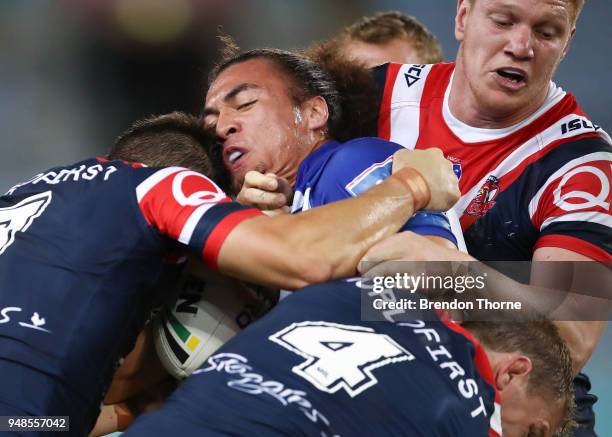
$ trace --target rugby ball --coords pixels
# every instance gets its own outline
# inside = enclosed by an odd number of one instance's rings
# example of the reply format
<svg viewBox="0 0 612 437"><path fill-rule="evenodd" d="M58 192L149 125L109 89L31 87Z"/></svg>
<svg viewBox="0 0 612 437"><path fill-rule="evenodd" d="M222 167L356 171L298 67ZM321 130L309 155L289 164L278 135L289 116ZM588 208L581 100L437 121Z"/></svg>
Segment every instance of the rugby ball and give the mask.
<svg viewBox="0 0 612 437"><path fill-rule="evenodd" d="M178 283L178 298L157 314L153 327L156 351L165 369L177 379L184 379L203 364L213 353L238 332L264 313L268 303L250 288L238 281L210 272L205 280L186 273Z"/></svg>

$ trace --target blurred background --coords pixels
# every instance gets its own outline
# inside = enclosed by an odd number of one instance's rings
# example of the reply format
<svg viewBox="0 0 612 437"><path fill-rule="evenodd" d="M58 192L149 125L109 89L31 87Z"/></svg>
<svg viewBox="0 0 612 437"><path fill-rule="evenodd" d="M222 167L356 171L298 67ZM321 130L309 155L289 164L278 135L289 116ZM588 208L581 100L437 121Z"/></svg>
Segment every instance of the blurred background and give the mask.
<svg viewBox="0 0 612 437"><path fill-rule="evenodd" d="M0 170L0 192L46 168L104 154L117 135L133 121L144 116L178 110L199 113L203 98L206 71L214 62L218 45L215 36L220 25L245 49L263 46L286 48L303 47L314 41L327 38L363 15L393 9L416 16L437 36L443 47L446 60L453 60L457 47L453 32L455 0L418 1L412 0L51 0L23 1L5 0L0 3ZM580 18L572 48L556 74L556 83L573 93L592 120L610 132L612 127L610 72L612 68L612 2L608 0L588 0ZM608 328L602 342L586 369L601 400L596 405L598 430L601 436L612 435L612 330Z"/></svg>

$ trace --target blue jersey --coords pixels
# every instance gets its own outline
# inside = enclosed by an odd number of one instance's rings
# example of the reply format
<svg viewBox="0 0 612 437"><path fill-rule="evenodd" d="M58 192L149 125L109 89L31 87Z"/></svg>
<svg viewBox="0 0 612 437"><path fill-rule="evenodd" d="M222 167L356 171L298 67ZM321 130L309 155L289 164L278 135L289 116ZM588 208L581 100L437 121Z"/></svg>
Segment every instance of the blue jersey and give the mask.
<svg viewBox="0 0 612 437"><path fill-rule="evenodd" d="M360 320L362 291L355 279L311 286L295 293L285 299L272 311L226 344L176 390L159 412L143 416L127 431L126 436L175 435L183 437L208 435L371 436L493 436L501 433L499 399L492 384L492 372L484 350L464 329L450 322L431 321L387 322Z"/></svg>
<svg viewBox="0 0 612 437"><path fill-rule="evenodd" d="M297 177L292 212L298 212L336 201L356 196L381 182L392 174L393 153L403 148L398 144L380 139L367 137L354 139L344 143L330 141L321 146L311 154L301 163ZM460 232L458 237L453 234L446 213L439 213L419 211L407 222L401 230L409 230L422 235L440 236L458 244L457 238L461 239Z"/></svg>
<svg viewBox="0 0 612 437"><path fill-rule="evenodd" d="M202 175L183 168L146 168L141 165L122 162L90 159L70 166L54 168L12 188L0 198L0 376L0 404L33 415L70 415L70 430L77 435L86 435L96 419L100 402L120 357L129 352L151 309L160 300L154 286L165 280L176 265L168 259L177 248L186 247L199 254L213 267L222 241L235 224L258 213L234 203L211 181Z"/></svg>

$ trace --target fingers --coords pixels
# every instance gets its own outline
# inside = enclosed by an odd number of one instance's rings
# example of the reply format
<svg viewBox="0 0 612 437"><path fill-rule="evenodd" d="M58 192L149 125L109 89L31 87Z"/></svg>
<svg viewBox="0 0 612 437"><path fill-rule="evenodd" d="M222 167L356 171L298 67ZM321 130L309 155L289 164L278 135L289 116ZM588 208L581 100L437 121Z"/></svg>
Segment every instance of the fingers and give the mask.
<svg viewBox="0 0 612 437"><path fill-rule="evenodd" d="M256 188L245 188L243 187L237 197L237 201L242 204L252 206L264 210L273 210L281 208L287 205L287 198L284 194L266 191Z"/></svg>
<svg viewBox="0 0 612 437"><path fill-rule="evenodd" d="M358 266L360 273L371 268L375 265L384 261L398 260L403 259L417 259L418 255L417 245L422 237L410 231L405 231L393 235L385 239L371 247L362 258Z"/></svg>
<svg viewBox="0 0 612 437"><path fill-rule="evenodd" d="M237 201L242 204L256 207L263 210L275 210L287 206L291 201L293 193L291 187L286 179L279 177L272 173L263 174L256 171L249 171L245 176L245 180L240 192L237 197Z"/></svg>
<svg viewBox="0 0 612 437"><path fill-rule="evenodd" d="M269 172L266 176L274 177L277 185L275 191L284 195L287 200L286 205L290 205L293 199L293 188L285 178L279 177Z"/></svg>
<svg viewBox="0 0 612 437"><path fill-rule="evenodd" d="M417 170L429 189L430 193L429 201L424 209L443 211L450 209L455 202L459 199L460 195L457 178L453 171L453 164L445 158L441 150L437 148L431 148L423 150L399 150L394 154L393 163L393 171L395 172L408 166Z"/></svg>
<svg viewBox="0 0 612 437"><path fill-rule="evenodd" d="M259 172L255 171L250 171L245 174L244 184L243 182L243 188L258 188L262 190L269 191L276 191L278 186L277 177L272 173L263 174Z"/></svg>

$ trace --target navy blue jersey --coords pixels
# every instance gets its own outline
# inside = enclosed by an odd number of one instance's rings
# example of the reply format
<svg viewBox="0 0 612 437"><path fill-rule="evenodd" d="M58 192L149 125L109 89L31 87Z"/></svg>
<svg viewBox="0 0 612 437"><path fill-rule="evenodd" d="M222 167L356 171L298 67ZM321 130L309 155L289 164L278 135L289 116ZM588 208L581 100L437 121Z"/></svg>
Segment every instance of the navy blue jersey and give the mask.
<svg viewBox="0 0 612 437"><path fill-rule="evenodd" d="M187 247L200 255L214 268L220 245L232 228L243 219L260 213L234 203L211 181L202 175L183 168L147 168L138 164L90 159L70 166L54 168L12 188L0 198L0 387L0 402L32 415L70 415L73 434L85 435L97 417L99 404L119 358L130 350L151 309L160 299L154 287L176 269L169 258L178 247Z"/></svg>
<svg viewBox="0 0 612 437"><path fill-rule="evenodd" d="M381 182L392 174L393 153L403 148L398 144L377 138L368 137L351 140L345 143L330 141L322 145L305 159L300 165L294 190L295 192L292 212L298 212L336 201L356 196ZM431 235L443 237L457 245L457 239L462 240L459 229L458 236L453 234L449 221L444 213L418 211L400 230L409 230L422 235Z"/></svg>
<svg viewBox="0 0 612 437"><path fill-rule="evenodd" d="M499 399L492 385L492 372L484 350L466 331L454 323L414 321L397 323L361 321L361 290L355 279L311 286L295 293L285 299L272 311L226 344L178 388L159 411L140 417L125 436L175 435L186 436L218 435L362 436L493 436L501 434Z"/></svg>

